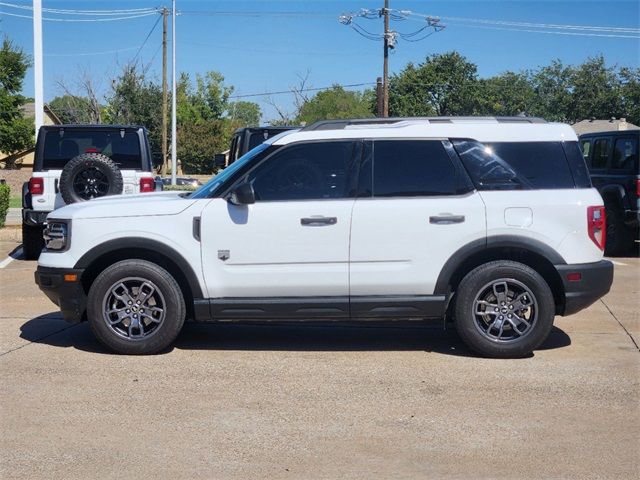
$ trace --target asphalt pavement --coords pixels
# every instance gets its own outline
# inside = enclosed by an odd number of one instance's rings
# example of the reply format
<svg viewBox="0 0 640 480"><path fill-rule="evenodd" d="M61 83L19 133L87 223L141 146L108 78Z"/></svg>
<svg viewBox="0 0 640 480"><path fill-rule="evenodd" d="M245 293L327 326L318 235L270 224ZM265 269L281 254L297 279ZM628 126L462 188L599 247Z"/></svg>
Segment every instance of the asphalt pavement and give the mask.
<svg viewBox="0 0 640 480"><path fill-rule="evenodd" d="M600 478L623 479L640 478L640 321L639 317L640 259L617 259L613 292L587 310L568 318L558 318L549 340L528 359L493 360L474 357L451 331L438 324L369 324L358 326L288 325L187 325L172 351L148 357L112 355L97 343L86 324L72 326L63 321L55 306L33 285L34 262L21 260L18 240L7 234L0 243L0 357L0 477L7 479L169 478L244 479L422 478L483 479Z"/></svg>

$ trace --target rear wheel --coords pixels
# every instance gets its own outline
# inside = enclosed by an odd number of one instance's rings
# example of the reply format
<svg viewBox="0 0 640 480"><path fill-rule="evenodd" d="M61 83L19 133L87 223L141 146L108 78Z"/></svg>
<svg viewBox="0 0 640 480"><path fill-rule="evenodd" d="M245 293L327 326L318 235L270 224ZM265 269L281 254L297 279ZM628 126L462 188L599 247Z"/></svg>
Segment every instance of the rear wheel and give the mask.
<svg viewBox="0 0 640 480"><path fill-rule="evenodd" d="M465 276L458 288L456 296L455 315L456 328L460 336L469 348L482 355L497 358L516 358L528 355L547 338L551 330L555 313L554 299L551 290L543 278L533 269L523 264L511 261L495 261L481 265Z"/></svg>
<svg viewBox="0 0 640 480"><path fill-rule="evenodd" d="M22 226L22 248L25 259L30 260L37 260L44 246L43 231L43 226L34 226L23 223Z"/></svg>
<svg viewBox="0 0 640 480"><path fill-rule="evenodd" d="M126 354L153 354L165 349L174 342L184 323L186 310L183 296L179 286L173 277L159 265L143 260L124 260L108 267L96 278L89 292L87 307L88 320L95 336L106 346L117 353Z"/></svg>

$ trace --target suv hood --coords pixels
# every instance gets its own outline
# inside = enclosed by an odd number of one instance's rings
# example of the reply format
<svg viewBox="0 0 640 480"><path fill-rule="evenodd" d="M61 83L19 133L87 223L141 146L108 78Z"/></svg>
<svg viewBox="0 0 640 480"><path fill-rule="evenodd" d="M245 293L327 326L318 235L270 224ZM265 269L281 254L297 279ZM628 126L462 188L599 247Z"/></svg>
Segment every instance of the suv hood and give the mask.
<svg viewBox="0 0 640 480"><path fill-rule="evenodd" d="M80 219L113 218L141 216L163 216L179 214L198 200L186 198L181 196L184 192L162 192L160 193L146 193L134 195L123 195L104 197L85 202L72 204L51 212L48 217L59 219Z"/></svg>

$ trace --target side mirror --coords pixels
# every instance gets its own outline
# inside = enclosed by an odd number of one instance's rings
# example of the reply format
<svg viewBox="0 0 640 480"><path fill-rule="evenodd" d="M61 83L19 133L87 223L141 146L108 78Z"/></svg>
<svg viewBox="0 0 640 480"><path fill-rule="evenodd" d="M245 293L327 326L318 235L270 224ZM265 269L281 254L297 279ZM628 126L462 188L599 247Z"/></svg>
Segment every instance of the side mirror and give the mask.
<svg viewBox="0 0 640 480"><path fill-rule="evenodd" d="M226 155L224 154L215 154L214 159L214 166L217 167L225 167L226 165Z"/></svg>
<svg viewBox="0 0 640 480"><path fill-rule="evenodd" d="M229 202L235 205L247 205L255 203L255 195L253 187L250 183L241 183L234 188L230 193L228 197Z"/></svg>

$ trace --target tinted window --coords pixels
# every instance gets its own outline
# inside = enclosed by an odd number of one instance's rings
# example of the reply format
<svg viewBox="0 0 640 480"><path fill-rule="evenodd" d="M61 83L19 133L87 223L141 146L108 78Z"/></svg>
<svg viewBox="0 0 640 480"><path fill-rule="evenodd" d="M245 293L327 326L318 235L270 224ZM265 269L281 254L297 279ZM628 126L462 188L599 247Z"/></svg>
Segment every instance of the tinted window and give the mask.
<svg viewBox="0 0 640 480"><path fill-rule="evenodd" d="M579 146L578 147L578 142L563 142L566 157L570 167L576 187L579 188L589 188L592 186L590 176L583 156Z"/></svg>
<svg viewBox="0 0 640 480"><path fill-rule="evenodd" d="M139 139L137 132L125 132L123 137L119 131L64 131L63 136L57 131L48 131L45 137L42 170L62 169L71 158L83 153L101 153L112 159L121 169L142 169L142 164Z"/></svg>
<svg viewBox="0 0 640 480"><path fill-rule="evenodd" d="M638 160L638 148L637 139L633 138L619 138L615 140L613 156L611 164L612 169L631 171L637 170Z"/></svg>
<svg viewBox="0 0 640 480"><path fill-rule="evenodd" d="M609 149L609 139L604 138L600 138L595 140L593 147L593 151L591 159L591 168L596 169L606 168L607 164L608 155Z"/></svg>
<svg viewBox="0 0 640 480"><path fill-rule="evenodd" d="M457 193L457 178L456 171L449 157L440 141L384 140L374 142L373 185L373 193L374 197L423 196L448 195Z"/></svg>
<svg viewBox="0 0 640 480"><path fill-rule="evenodd" d="M481 190L512 189L550 189L575 188L575 183L561 142L500 142L483 144L475 141L457 141L453 143L477 188Z"/></svg>
<svg viewBox="0 0 640 480"><path fill-rule="evenodd" d="M264 132L252 132L249 137L249 142L248 149L250 150L262 143L268 138L268 134L265 130Z"/></svg>
<svg viewBox="0 0 640 480"><path fill-rule="evenodd" d="M580 143L581 152L584 159L588 166L589 165L590 165L589 155L590 151L590 148L591 144L589 140L582 140Z"/></svg>
<svg viewBox="0 0 640 480"><path fill-rule="evenodd" d="M350 173L355 143L350 141L314 143L289 146L271 156L249 173L247 180L253 184L257 201L295 200L328 199L348 198L355 196L355 188L350 183Z"/></svg>

